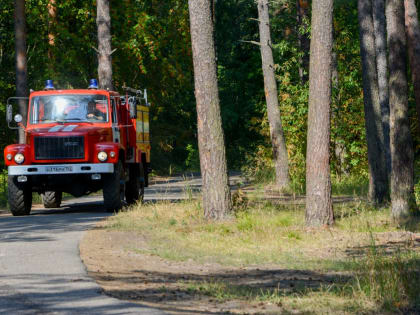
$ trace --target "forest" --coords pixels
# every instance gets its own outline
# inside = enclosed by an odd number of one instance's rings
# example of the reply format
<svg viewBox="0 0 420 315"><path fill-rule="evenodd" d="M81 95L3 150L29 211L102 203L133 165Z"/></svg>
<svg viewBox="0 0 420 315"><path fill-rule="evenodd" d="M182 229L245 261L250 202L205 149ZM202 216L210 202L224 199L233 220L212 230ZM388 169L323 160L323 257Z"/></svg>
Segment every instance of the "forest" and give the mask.
<svg viewBox="0 0 420 315"><path fill-rule="evenodd" d="M110 3L113 79L116 91L124 85L147 88L152 106L153 120L151 124L153 167L156 173L165 174L199 170L197 124L188 4L184 1L135 1L125 0ZM257 181L268 182L276 180L264 87L263 73L259 45L258 12L256 2L249 0L213 1L214 43L216 51L218 86L228 168L232 170L240 170ZM334 0L332 67L330 166L333 188L345 186L366 190L369 179L369 169L363 93L362 64L359 36L358 1ZM41 90L46 79L52 79L61 88L82 88L88 85L89 79L97 77L97 34L95 1L78 1L30 0L25 2L28 73L28 89ZM306 163L309 86L309 45L311 29L311 3L307 1L277 0L270 2L270 22L275 75L282 128L286 144L290 178L290 188L297 193L304 193L306 188L305 167ZM16 94L14 31L14 3L2 2L0 13L0 61L2 71L0 75L1 109L4 113L7 98ZM408 116L414 151L414 163L417 170L419 162L419 124L417 119L413 84L409 81L408 96ZM3 146L12 143L14 134L9 132L3 120L3 135L0 140ZM411 77L411 67L407 67L409 79Z"/></svg>
<svg viewBox="0 0 420 315"><path fill-rule="evenodd" d="M158 185L166 178L183 178L187 197L181 201L143 202L146 168L141 160L139 169L123 165L117 156L111 171L116 189L112 190L120 205L110 217L101 223L111 247L121 246L120 233L111 241L114 231L123 231L128 245L133 239L142 238L130 248L124 246L124 264L131 260L130 251L147 260L151 269L166 286L147 296L121 280L132 291L123 293L106 287L113 284L103 257L100 231L93 231L85 245L87 270L97 270L96 279L110 296L150 303L157 308L154 294L165 292L159 302L171 304L164 294L169 293L191 302L189 311L212 306L216 312L225 312L219 303L234 300L246 301L241 310L245 313L266 314L266 307L273 307L273 312L334 313L417 313L420 308L419 282L420 128L420 0L119 0L16 0L0 2L0 117L2 147L25 140L21 133L9 129L6 121L7 99L12 96L28 96L30 90L43 90L46 80L52 80L58 89L85 89L97 77L100 89L121 91L127 86L137 89L147 89L150 105L151 181ZM128 184L136 191L135 201L123 208L124 194ZM202 187L198 195L189 184L201 173ZM2 157L1 190L6 191L6 165ZM129 170L138 177L124 183L124 173ZM241 177L233 186L228 174ZM90 257L95 245L102 249ZM151 275L146 272L140 276L150 280ZM211 271L203 276L203 265ZM206 296L204 300L197 301L196 296Z"/></svg>

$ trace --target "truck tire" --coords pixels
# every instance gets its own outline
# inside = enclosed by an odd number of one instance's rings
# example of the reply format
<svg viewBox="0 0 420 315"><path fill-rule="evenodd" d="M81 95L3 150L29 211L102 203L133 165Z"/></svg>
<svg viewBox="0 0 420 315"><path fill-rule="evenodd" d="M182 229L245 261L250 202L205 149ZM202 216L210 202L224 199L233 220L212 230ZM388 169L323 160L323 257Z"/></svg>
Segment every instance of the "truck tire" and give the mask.
<svg viewBox="0 0 420 315"><path fill-rule="evenodd" d="M126 186L125 197L126 195L126 200L128 204L133 204L139 201L142 202L144 198L144 173L143 164L138 165L131 165L129 171L129 180ZM142 182L140 180L143 178Z"/></svg>
<svg viewBox="0 0 420 315"><path fill-rule="evenodd" d="M45 208L59 208L61 204L62 198L62 192L56 191L45 191L42 195L41 193L42 200Z"/></svg>
<svg viewBox="0 0 420 315"><path fill-rule="evenodd" d="M19 183L17 180L17 176L8 176L8 199L10 210L14 216L24 216L29 215L31 210L32 204L32 193L30 185L27 183Z"/></svg>
<svg viewBox="0 0 420 315"><path fill-rule="evenodd" d="M123 169L121 161L114 165L114 172L111 174L106 174L104 177L103 186L103 190L104 206L107 212L111 212L118 211L122 208L124 196L124 184L121 183L121 180L123 180Z"/></svg>

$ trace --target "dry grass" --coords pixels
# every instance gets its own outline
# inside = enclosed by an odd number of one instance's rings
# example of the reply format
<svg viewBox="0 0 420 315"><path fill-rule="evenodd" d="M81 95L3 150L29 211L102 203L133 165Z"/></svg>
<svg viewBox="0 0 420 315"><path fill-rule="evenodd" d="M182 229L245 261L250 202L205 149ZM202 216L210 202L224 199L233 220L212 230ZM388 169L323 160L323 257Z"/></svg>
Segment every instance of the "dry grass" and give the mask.
<svg viewBox="0 0 420 315"><path fill-rule="evenodd" d="M419 279L419 247L410 238L410 232L400 230L392 223L388 209L377 210L360 201L348 204L335 206L336 226L320 230L308 230L304 224L304 208L296 205L276 205L269 203L248 203L225 222L210 222L203 219L199 201L190 201L175 203L164 202L139 205L108 219L107 227L111 229L133 231L142 235L147 241L149 247L132 250L176 261L192 260L198 263L218 263L225 266L274 265L280 268L307 270L329 273L334 272L348 277L346 281L312 289L302 288L291 292L273 289L257 290L251 286L238 286L225 282L190 282L185 284L186 289L222 300L241 299L249 301L281 304L283 309L292 312L311 313L381 313L385 311L407 310L414 306L418 310L420 299L416 289ZM413 223L411 228L418 231L419 223Z"/></svg>
<svg viewBox="0 0 420 315"><path fill-rule="evenodd" d="M397 227L391 221L388 211L376 211L360 202L336 208L337 223L335 227L319 231L307 230L304 225L304 210L300 207L291 210L284 206L269 204L258 204L238 213L227 221L218 223L205 221L202 217L202 210L200 204L194 200L189 202L171 203L162 202L135 207L119 214L109 219L108 227L112 229L137 231L146 237L151 244L150 253L174 260L183 260L192 259L198 262L214 262L227 265L272 264L284 264L298 268L319 263L316 267L320 268L329 260L344 260L348 258L343 254L343 250L350 247L363 247L370 245L370 237L368 231L379 232L396 231ZM326 267L331 268L329 263Z"/></svg>

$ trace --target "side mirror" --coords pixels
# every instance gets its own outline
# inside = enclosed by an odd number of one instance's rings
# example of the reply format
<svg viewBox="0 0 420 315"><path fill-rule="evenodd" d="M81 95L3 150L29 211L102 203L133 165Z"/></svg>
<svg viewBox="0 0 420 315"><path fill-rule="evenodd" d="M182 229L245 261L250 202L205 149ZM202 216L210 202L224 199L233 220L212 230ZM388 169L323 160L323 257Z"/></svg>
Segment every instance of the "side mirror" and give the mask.
<svg viewBox="0 0 420 315"><path fill-rule="evenodd" d="M8 123L12 122L13 112L12 106L11 104L7 104L6 113L6 119Z"/></svg>
<svg viewBox="0 0 420 315"><path fill-rule="evenodd" d="M23 119L22 115L18 114L17 113L14 117L14 121L19 124L20 123L21 123Z"/></svg>
<svg viewBox="0 0 420 315"><path fill-rule="evenodd" d="M134 97L129 97L128 99L129 111L130 115L130 119L137 119L137 109L136 98Z"/></svg>

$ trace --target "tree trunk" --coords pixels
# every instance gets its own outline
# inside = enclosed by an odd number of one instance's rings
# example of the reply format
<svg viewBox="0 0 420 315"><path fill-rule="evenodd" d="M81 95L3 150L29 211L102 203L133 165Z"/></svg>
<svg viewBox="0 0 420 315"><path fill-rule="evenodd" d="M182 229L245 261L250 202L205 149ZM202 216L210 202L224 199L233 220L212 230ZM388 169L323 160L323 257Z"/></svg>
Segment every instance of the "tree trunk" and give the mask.
<svg viewBox="0 0 420 315"><path fill-rule="evenodd" d="M369 200L376 205L382 205L387 199L389 191L388 178L385 156L383 130L381 108L379 97L378 82L376 60L376 54L373 19L372 14L372 0L358 0L358 10L360 41L360 49L362 62L363 78L364 104L366 133L368 149L369 175Z"/></svg>
<svg viewBox="0 0 420 315"><path fill-rule="evenodd" d="M97 15L98 41L98 73L99 85L101 89L113 89L112 72L111 44L111 22L109 6L109 0L97 0Z"/></svg>
<svg viewBox="0 0 420 315"><path fill-rule="evenodd" d="M231 198L228 180L225 149L224 136L222 126L218 90L215 50L213 38L213 27L211 9L211 0L189 0L189 7L191 35L194 68L195 92L197 111L198 140L199 148L200 162L203 184L203 189L202 187L204 215L207 219L212 219L219 220L227 217L231 209Z"/></svg>
<svg viewBox="0 0 420 315"><path fill-rule="evenodd" d="M379 94L379 99L381 110L384 145L385 157L388 179L391 172L390 137L389 115L389 97L388 74L387 49L386 34L385 0L372 0L374 32L375 41L377 74Z"/></svg>
<svg viewBox="0 0 420 315"><path fill-rule="evenodd" d="M331 187L329 157L330 133L330 123L332 60L332 46L333 42L332 25L333 0L314 0L312 6L312 22L311 47L310 53L309 90L308 134L306 160L306 225L316 227L333 224L334 219L331 196Z"/></svg>
<svg viewBox="0 0 420 315"><path fill-rule="evenodd" d="M408 54L411 68L414 91L416 103L418 124L420 129L420 29L416 5L414 0L404 0L405 10L405 23L407 38Z"/></svg>
<svg viewBox="0 0 420 315"><path fill-rule="evenodd" d="M409 122L408 109L406 62L406 44L404 2L400 0L387 0L386 5L387 26L389 54L389 66L390 74L389 78L390 100L390 124L391 158L392 165L391 178L391 206L393 218L398 222L402 223L406 221L410 215L410 210L414 210L415 204L414 193L413 164L414 154Z"/></svg>
<svg viewBox="0 0 420 315"><path fill-rule="evenodd" d="M267 104L267 112L270 128L270 133L272 144L276 175L276 186L280 189L287 189L290 183L289 177L288 158L280 116L278 97L277 84L275 79L273 55L272 53L269 16L268 0L258 0L259 29L260 37L260 44L265 91L265 95Z"/></svg>
<svg viewBox="0 0 420 315"><path fill-rule="evenodd" d="M16 73L16 97L24 97L28 96L27 77L27 64L26 41L26 28L25 5L25 0L15 0L15 39ZM19 111L23 118L23 124L26 125L27 117L27 109L28 103L25 101L18 101ZM23 129L19 129L19 143L25 143L25 133Z"/></svg>
<svg viewBox="0 0 420 315"><path fill-rule="evenodd" d="M54 55L55 39L55 29L54 29L57 22L57 17L56 0L49 0L47 7L48 9L48 45L49 43L48 52L48 56L49 60L48 67L50 74L49 72L49 77L53 76L54 75L55 53Z"/></svg>
<svg viewBox="0 0 420 315"><path fill-rule="evenodd" d="M297 28L298 40L301 54L304 54L300 58L299 76L302 84L306 83L308 79L309 67L309 60L310 40L308 31L309 27L308 21L309 19L308 13L309 9L309 0L296 0L297 16ZM306 31L302 35L302 29Z"/></svg>

